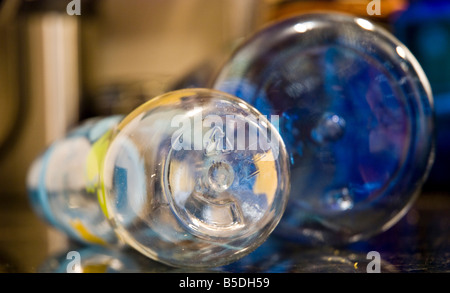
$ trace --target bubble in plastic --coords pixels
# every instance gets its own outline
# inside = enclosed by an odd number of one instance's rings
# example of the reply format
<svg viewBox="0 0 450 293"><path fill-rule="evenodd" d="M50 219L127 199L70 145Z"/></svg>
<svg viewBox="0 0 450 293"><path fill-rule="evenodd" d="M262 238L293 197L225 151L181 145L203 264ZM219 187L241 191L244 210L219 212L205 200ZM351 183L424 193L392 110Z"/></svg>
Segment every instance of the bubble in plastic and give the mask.
<svg viewBox="0 0 450 293"><path fill-rule="evenodd" d="M28 186L32 200L37 209L45 208L43 215L58 227L63 221L65 228L76 223L79 232L77 237L86 240L101 238L96 232L103 224L89 222L92 217L106 219L109 229L114 230L120 241L153 259L169 265L181 267L214 267L229 263L249 253L264 242L277 225L285 209L290 188L289 163L285 146L274 124L247 103L233 96L219 91L206 89L187 89L170 92L152 99L138 108L107 130L92 144L85 143L85 149L73 144L72 135L55 144L34 164L29 173ZM99 198L94 211L79 213L87 202L80 200L90 196L89 205L94 203L95 192ZM61 149L61 143L71 147L71 152ZM83 168L72 168L68 161L79 164ZM52 177L52 169L59 170L59 175ZM55 157L55 152L62 152L63 156ZM76 186L70 183L75 180L79 182Z"/></svg>
<svg viewBox="0 0 450 293"><path fill-rule="evenodd" d="M433 99L429 83L421 67L407 48L387 31L368 20L343 14L321 13L300 15L271 24L246 40L236 50L220 71L212 86L249 102L265 115L275 114L280 116L280 131L289 152L292 185L288 207L275 233L288 239L304 243L323 243L332 244L347 243L367 238L389 228L405 214L420 192L433 160Z"/></svg>

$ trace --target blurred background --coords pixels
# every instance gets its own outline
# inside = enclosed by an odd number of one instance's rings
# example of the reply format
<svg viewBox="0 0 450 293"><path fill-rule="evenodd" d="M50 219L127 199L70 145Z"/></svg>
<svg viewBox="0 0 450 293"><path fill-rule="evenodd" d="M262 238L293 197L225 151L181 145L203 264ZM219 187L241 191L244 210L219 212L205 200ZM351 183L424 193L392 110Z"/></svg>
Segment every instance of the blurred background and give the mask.
<svg viewBox="0 0 450 293"><path fill-rule="evenodd" d="M297 14L320 11L336 11L349 13L370 19L388 29L409 47L424 69L431 83L435 98L437 126L437 159L424 192L438 196L439 200L423 203L420 199L417 207L405 218L407 229L418 224L418 216L424 208L428 216L435 206L446 216L449 206L448 187L450 176L450 53L450 1L436 0L395 0L391 1L347 0L324 1L276 0L85 0L77 1L80 15L69 15L67 10L70 0L0 0L0 271L34 271L52 255L64 250L70 244L66 238L39 220L30 210L25 189L26 174L31 162L54 140L63 137L68 130L89 117L116 114L125 114L152 97L170 90L188 87L206 87L236 46L252 33L271 22ZM448 215L445 224L432 234L448 228ZM448 244L448 236L444 234L443 242Z"/></svg>

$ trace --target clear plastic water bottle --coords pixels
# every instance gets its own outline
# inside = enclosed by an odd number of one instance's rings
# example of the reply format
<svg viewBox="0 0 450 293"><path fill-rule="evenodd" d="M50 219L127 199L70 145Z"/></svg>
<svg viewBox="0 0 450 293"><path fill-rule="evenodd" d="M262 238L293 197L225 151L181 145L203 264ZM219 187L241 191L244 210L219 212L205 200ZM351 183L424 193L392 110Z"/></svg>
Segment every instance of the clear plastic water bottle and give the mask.
<svg viewBox="0 0 450 293"><path fill-rule="evenodd" d="M66 135L66 137L52 143L41 156L35 159L28 171L27 182L27 188L31 205L35 212L53 226L63 231L72 238L85 244L114 245L119 243L115 234L103 213L97 199L98 171L98 164L95 160L97 155L102 153L104 149L99 148L107 137L123 118L123 116L117 116L92 118L87 120Z"/></svg>
<svg viewBox="0 0 450 293"><path fill-rule="evenodd" d="M213 87L244 99L266 115L275 114L280 116L280 132L287 146L290 159L292 181L290 202L276 233L288 239L305 243L346 243L363 239L389 228L403 216L419 193L433 160L433 101L430 86L422 68L407 48L387 31L365 19L342 14L306 14L286 19L269 25L245 41L233 54L223 67L214 82Z"/></svg>
<svg viewBox="0 0 450 293"><path fill-rule="evenodd" d="M169 265L183 267L214 267L229 263L249 253L265 241L278 223L286 206L290 185L288 156L283 142L276 128L276 118L269 120L244 101L220 91L205 89L186 89L171 92L152 99L123 118L111 117L88 122L60 141L53 144L31 167L28 178L28 187L33 205L39 214L70 235L87 243L129 245L148 257Z"/></svg>

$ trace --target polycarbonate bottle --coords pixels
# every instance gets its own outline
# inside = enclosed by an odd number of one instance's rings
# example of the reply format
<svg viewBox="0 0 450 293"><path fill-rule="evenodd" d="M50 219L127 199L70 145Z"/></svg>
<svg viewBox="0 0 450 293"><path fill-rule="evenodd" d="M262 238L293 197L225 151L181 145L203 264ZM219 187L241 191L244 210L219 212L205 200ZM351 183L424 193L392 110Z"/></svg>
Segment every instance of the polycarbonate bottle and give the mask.
<svg viewBox="0 0 450 293"><path fill-rule="evenodd" d="M279 115L280 132L289 152L292 185L288 207L276 233L288 239L306 243L346 243L367 238L392 226L405 214L419 193L433 160L433 99L429 83L421 67L409 50L388 31L363 18L333 13L300 15L270 24L243 42L224 65L213 83L213 87L239 97L254 106L265 115Z"/></svg>
<svg viewBox="0 0 450 293"><path fill-rule="evenodd" d="M28 188L33 206L40 215L69 235L84 242L111 245L129 245L148 257L169 265L183 267L214 267L229 263L249 253L265 241L280 220L287 202L290 184L288 157L284 144L274 124L244 101L220 91L205 89L185 89L167 93L150 100L125 117L116 116L88 121L63 139L52 144L33 164L28 174Z"/></svg>

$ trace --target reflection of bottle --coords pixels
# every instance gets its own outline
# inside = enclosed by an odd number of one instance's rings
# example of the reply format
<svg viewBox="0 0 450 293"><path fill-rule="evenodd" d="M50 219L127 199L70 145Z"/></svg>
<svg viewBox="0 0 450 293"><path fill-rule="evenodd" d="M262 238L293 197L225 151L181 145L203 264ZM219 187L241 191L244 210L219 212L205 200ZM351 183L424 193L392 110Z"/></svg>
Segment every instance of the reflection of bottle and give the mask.
<svg viewBox="0 0 450 293"><path fill-rule="evenodd" d="M275 127L252 107L241 100L219 91L200 89L189 89L171 92L150 100L124 118L110 117L83 125L61 141L53 144L42 157L38 158L29 173L28 184L32 203L36 210L54 225L79 239L89 243L110 243L115 241L113 228L122 241L149 257L174 266L211 267L231 262L250 252L265 240L279 221L284 210L289 190L289 172L287 156L283 143Z"/></svg>
<svg viewBox="0 0 450 293"><path fill-rule="evenodd" d="M368 245L369 250L361 251L345 248L345 249L328 246L305 247L293 242L288 242L276 237L271 237L268 240L252 253L237 261L221 268L222 271L237 273L366 273L371 264L368 252L373 253ZM398 272L397 268L385 260L381 259L378 267L381 267L383 272Z"/></svg>
<svg viewBox="0 0 450 293"><path fill-rule="evenodd" d="M37 273L64 273L68 272L79 273L137 273L166 272L171 270L171 268L160 263L151 260L134 251L123 249L108 248L101 246L88 246L86 247L81 247L71 251L66 251L55 256L52 256L39 266Z"/></svg>
<svg viewBox="0 0 450 293"><path fill-rule="evenodd" d="M386 31L365 19L337 14L311 14L291 18L274 24L257 33L237 49L218 75L214 87L244 99L266 115L275 114L280 115L280 132L286 142L291 161L292 191L289 205L277 231L286 237L300 241L329 243L354 241L388 228L404 214L418 193L432 161L432 95L427 79L421 68L407 48Z"/></svg>

